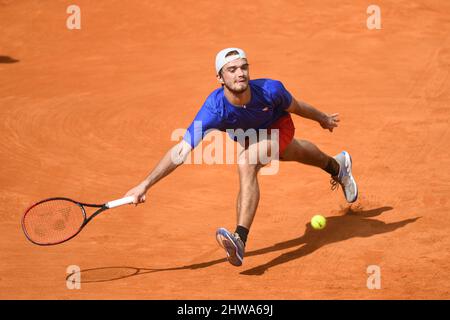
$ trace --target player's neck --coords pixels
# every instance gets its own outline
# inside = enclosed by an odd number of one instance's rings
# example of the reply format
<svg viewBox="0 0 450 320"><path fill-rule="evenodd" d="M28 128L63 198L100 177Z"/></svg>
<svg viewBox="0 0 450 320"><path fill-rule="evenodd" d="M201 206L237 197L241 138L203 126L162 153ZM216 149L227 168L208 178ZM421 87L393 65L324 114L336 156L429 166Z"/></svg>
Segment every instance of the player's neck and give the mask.
<svg viewBox="0 0 450 320"><path fill-rule="evenodd" d="M227 100L233 105L237 107L242 107L251 102L251 93L250 86L248 86L246 90L244 92L240 93L236 93L229 90L228 88L224 87L224 94Z"/></svg>

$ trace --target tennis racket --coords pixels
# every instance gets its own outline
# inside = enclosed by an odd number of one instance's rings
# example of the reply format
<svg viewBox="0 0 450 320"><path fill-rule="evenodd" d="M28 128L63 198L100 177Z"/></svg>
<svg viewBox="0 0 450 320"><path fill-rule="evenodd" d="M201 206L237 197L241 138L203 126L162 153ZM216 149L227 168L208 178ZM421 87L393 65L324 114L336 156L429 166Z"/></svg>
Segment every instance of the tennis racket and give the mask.
<svg viewBox="0 0 450 320"><path fill-rule="evenodd" d="M124 198L108 202L102 205L81 203L68 198L61 197L45 199L36 203L26 210L22 218L22 226L25 236L34 244L43 246L60 244L71 239L81 232L84 227L97 215L109 209L124 205L133 203L134 197L130 196ZM87 207L99 209L87 218L86 209Z"/></svg>

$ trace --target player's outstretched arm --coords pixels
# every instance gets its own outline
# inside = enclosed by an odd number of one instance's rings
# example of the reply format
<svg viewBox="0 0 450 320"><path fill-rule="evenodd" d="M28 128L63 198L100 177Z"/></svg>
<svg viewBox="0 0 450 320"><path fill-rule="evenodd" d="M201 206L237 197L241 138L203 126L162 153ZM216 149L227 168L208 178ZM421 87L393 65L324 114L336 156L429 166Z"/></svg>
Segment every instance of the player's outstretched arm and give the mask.
<svg viewBox="0 0 450 320"><path fill-rule="evenodd" d="M149 188L176 169L179 166L184 163L192 148L191 145L184 140L182 140L168 151L153 170L151 172L146 179L138 185L127 192L125 196L135 196L134 204L143 203L145 200L145 195Z"/></svg>
<svg viewBox="0 0 450 320"><path fill-rule="evenodd" d="M302 117L316 121L323 127L321 128L328 129L331 133L334 128L338 126L339 118L339 114L337 113L331 114L327 114L315 108L309 104L303 101L292 98L291 104L286 111L296 114Z"/></svg>

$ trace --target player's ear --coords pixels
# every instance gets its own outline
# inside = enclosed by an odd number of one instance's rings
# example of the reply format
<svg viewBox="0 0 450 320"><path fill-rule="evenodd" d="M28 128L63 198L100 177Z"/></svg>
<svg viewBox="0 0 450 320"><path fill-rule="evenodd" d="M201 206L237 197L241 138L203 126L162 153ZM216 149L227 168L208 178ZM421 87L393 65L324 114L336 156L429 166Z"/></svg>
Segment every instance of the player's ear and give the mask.
<svg viewBox="0 0 450 320"><path fill-rule="evenodd" d="M220 73L216 75L218 81L222 86L224 83L224 81L221 75L221 72L218 72Z"/></svg>

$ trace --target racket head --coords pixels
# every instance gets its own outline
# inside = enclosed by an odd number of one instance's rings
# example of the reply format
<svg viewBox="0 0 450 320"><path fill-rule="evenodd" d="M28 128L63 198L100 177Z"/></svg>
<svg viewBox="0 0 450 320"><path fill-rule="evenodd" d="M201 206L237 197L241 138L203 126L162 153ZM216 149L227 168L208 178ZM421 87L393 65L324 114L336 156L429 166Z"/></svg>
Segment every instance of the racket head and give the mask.
<svg viewBox="0 0 450 320"><path fill-rule="evenodd" d="M24 233L28 240L37 245L45 246L59 244L69 240L77 235L82 229L86 223L86 213L84 207L80 203L68 198L59 197L55 198L49 198L38 202L34 204L26 210L22 218L22 228Z"/></svg>

